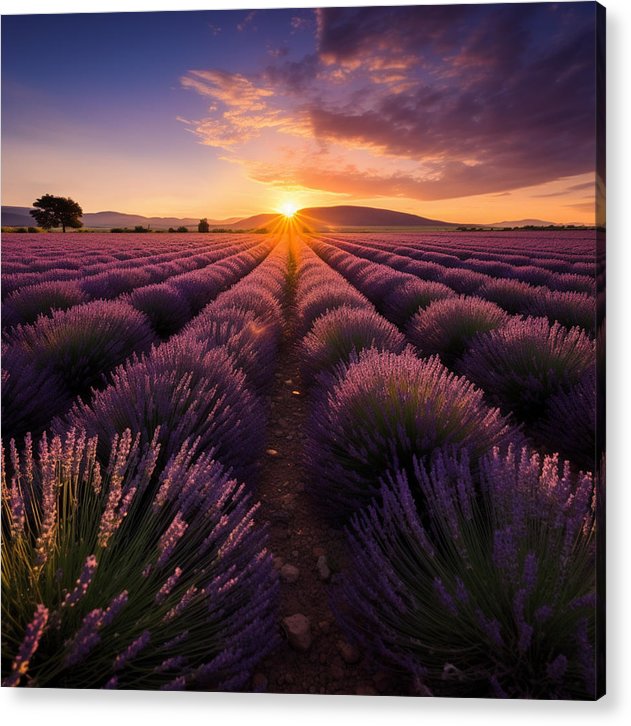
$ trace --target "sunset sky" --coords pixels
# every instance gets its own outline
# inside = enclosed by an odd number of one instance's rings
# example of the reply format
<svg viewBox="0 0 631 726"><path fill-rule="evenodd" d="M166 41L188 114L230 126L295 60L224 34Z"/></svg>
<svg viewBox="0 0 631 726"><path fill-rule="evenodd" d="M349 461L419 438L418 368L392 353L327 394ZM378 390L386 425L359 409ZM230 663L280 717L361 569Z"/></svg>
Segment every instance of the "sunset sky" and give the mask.
<svg viewBox="0 0 631 726"><path fill-rule="evenodd" d="M27 206L44 192L74 197L88 212L111 210L148 215L225 218L276 210L290 202L298 207L343 204L379 206L455 222L482 223L535 217L558 222L594 223L595 164L594 42L595 8L593 3L445 6L24 16L4 16L2 24L2 204Z"/></svg>

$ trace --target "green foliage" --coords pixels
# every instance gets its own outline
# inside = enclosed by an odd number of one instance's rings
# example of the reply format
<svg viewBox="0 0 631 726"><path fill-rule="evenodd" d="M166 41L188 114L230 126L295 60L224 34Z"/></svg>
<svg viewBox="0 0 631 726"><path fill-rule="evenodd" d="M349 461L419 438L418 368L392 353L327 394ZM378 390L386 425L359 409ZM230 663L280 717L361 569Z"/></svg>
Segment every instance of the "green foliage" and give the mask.
<svg viewBox="0 0 631 726"><path fill-rule="evenodd" d="M45 229L51 229L55 227L61 227L64 233L67 227L76 228L80 228L83 224L80 218L83 214L82 209L78 203L68 197L59 197L47 194L36 200L33 204L34 209L29 212L39 225Z"/></svg>
<svg viewBox="0 0 631 726"><path fill-rule="evenodd" d="M198 224L198 232L203 233L207 233L210 231L210 227L207 218L202 218Z"/></svg>
<svg viewBox="0 0 631 726"><path fill-rule="evenodd" d="M142 443L128 431L113 439L108 467L102 468L97 457L97 441L71 429L61 438L43 436L36 448L28 435L21 453L11 440L8 463L2 450L2 685L79 688L172 689L239 688L250 675L247 668L275 644L273 629L276 580L261 532L253 527L254 507L242 487L206 454L192 464L193 447L185 446L160 474L155 468L159 450L157 439Z"/></svg>

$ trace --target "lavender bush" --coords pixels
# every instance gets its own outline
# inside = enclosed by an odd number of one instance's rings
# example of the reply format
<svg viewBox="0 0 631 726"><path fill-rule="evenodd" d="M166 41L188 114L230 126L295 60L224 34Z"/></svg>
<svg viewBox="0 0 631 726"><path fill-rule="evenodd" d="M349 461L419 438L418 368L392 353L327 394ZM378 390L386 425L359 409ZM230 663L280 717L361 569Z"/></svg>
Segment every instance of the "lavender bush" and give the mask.
<svg viewBox="0 0 631 726"><path fill-rule="evenodd" d="M194 316L205 306L224 290L227 284L225 275L216 267L212 265L205 268L190 271L177 276L169 280L168 284L180 293L190 307L191 312Z"/></svg>
<svg viewBox="0 0 631 726"><path fill-rule="evenodd" d="M454 297L456 292L441 283L417 279L411 279L405 281L402 285L398 285L392 288L385 294L381 309L387 318L400 327L404 327L412 316L421 309L425 308L433 301Z"/></svg>
<svg viewBox="0 0 631 726"><path fill-rule="evenodd" d="M23 287L11 293L2 305L2 326L6 328L20 324L27 324L34 323L40 314L48 315L52 310L64 310L87 301L87 296L82 290L78 281L74 280L48 281Z"/></svg>
<svg viewBox="0 0 631 726"><path fill-rule="evenodd" d="M511 411L522 421L531 424L542 416L548 399L560 390L570 388L593 363L595 354L594 342L579 328L567 329L557 323L550 324L546 318L527 318L523 319L512 319L503 327L478 336L461 362L460 369L468 378L484 389L489 400L507 412Z"/></svg>
<svg viewBox="0 0 631 726"><path fill-rule="evenodd" d="M310 290L303 292L302 277L298 294L298 317L300 321L300 333L305 334L310 330L315 320L324 314L343 306L347 308L354 308L362 310L373 310L374 308L367 298L343 280L320 281Z"/></svg>
<svg viewBox="0 0 631 726"><path fill-rule="evenodd" d="M539 298L542 293L548 292L547 288L534 286L522 281L511 279L496 279L482 286L478 291L477 295L482 298L496 303L503 309L512 314L520 314L528 312L535 301Z"/></svg>
<svg viewBox="0 0 631 726"><path fill-rule="evenodd" d="M2 455L3 546L2 551L2 685L77 688L237 690L245 686L256 663L276 645L277 581L265 543L265 534L254 522L255 507L241 485L230 479L220 465L204 454L194 458L194 448L186 444L160 474L154 470L160 448L155 439L147 446L127 431L113 438L108 467L103 471L97 462L97 440L71 428L63 437L41 438L36 455L29 436L20 455L12 440L8 464Z"/></svg>
<svg viewBox="0 0 631 726"><path fill-rule="evenodd" d="M12 436L19 436L28 431L36 432L49 422L53 400L56 413L65 410L75 396L87 393L91 387L103 383L105 374L133 352L148 348L154 338L150 326L144 315L123 301L95 301L63 311L55 311L50 318L41 317L32 325L19 325L8 334L3 365L4 375L9 381L7 390L3 391L3 418L10 423L6 433Z"/></svg>
<svg viewBox="0 0 631 726"><path fill-rule="evenodd" d="M231 355L237 367L243 370L253 388L257 390L263 390L271 380L274 372L280 335L277 326L259 318L253 311L217 301L197 316L185 330L186 334L195 337L209 348L222 347Z"/></svg>
<svg viewBox="0 0 631 726"><path fill-rule="evenodd" d="M497 305L477 297L460 296L432 302L427 308L416 313L410 321L406 329L407 336L421 356L439 355L445 364L450 365L463 354L471 341L477 334L487 332L505 325L511 317Z"/></svg>
<svg viewBox="0 0 631 726"><path fill-rule="evenodd" d="M338 364L347 362L363 349L373 348L380 351L402 352L406 345L405 337L390 323L374 311L341 306L317 318L310 331L303 340L301 346L301 356L303 380L314 382L320 374L329 372Z"/></svg>
<svg viewBox="0 0 631 726"><path fill-rule="evenodd" d="M60 432L69 427L85 429L89 436L98 435L102 446L128 428L142 433L145 439L150 440L159 426L163 459L173 456L186 440L199 438L199 451L211 451L226 468L233 469L237 476L246 478L250 475L252 463L261 452L264 427L264 416L260 402L251 392L242 371L236 369L229 354L222 348L209 349L191 336L181 336L154 348L146 357L135 356L115 371L110 384L103 391L95 391L90 401L77 400L64 420L55 422L55 431Z"/></svg>
<svg viewBox="0 0 631 726"><path fill-rule="evenodd" d="M528 308L528 313L534 316L546 316L552 322L556 322L568 328L578 325L593 336L596 323L596 301L594 297L583 292L569 292L545 290L543 294L537 295L532 301Z"/></svg>
<svg viewBox="0 0 631 726"><path fill-rule="evenodd" d="M474 478L465 452L456 457L438 453L427 468L417 462L413 474L390 477L382 489L380 506L374 505L354 518L349 533L351 560L335 598L335 610L345 630L381 663L386 661L407 671L425 695L472 696L512 698L595 698L594 620L595 590L593 483L590 475L572 476L568 463L560 465L556 457L543 458L525 448L519 455L511 447L504 456L496 451L484 457ZM425 505L421 512L416 505L419 490Z"/></svg>
<svg viewBox="0 0 631 726"><path fill-rule="evenodd" d="M63 311L55 311L50 318L42 317L33 325L17 326L8 339L9 344L17 346L27 354L37 368L61 376L68 391L75 395L84 392L100 380L102 374L121 362L134 351L141 351L149 347L154 338L148 321L145 316L123 301L104 301L98 300Z"/></svg>
<svg viewBox="0 0 631 726"><path fill-rule="evenodd" d="M314 495L334 521L343 521L354 511L368 502L379 491L379 480L387 471L411 467L414 458L423 459L442 447L468 447L476 456L507 440L512 432L497 409L491 409L484 402L482 392L465 379L452 374L435 358L420 360L409 351L398 355L366 349L347 364L338 367L336 380L329 385L325 396L315 403L308 431L307 456L313 480L312 489Z"/></svg>
<svg viewBox="0 0 631 726"><path fill-rule="evenodd" d="M571 273L557 274L552 277L548 284L550 288L555 290L581 292L594 296L596 289L596 284L595 275L582 275Z"/></svg>
<svg viewBox="0 0 631 726"><path fill-rule="evenodd" d="M236 286L221 296L221 304L252 311L261 321L275 328L279 337L283 332L283 312L277 296L264 285L256 281L248 281L247 285Z"/></svg>
<svg viewBox="0 0 631 726"><path fill-rule="evenodd" d="M27 353L18 346L2 345L2 430L5 437L21 438L29 431L35 434L41 432L57 413L68 405L69 399L63 379L59 374L38 368Z"/></svg>
<svg viewBox="0 0 631 726"><path fill-rule="evenodd" d="M439 281L451 288L459 294L472 295L478 294L478 290L493 279L489 276L484 274L462 268L457 268L453 269L443 269Z"/></svg>
<svg viewBox="0 0 631 726"><path fill-rule="evenodd" d="M85 293L92 299L100 298L107 299L112 299L141 286L147 285L153 282L151 275L145 267L137 266L132 268L122 268L106 271L97 275L88 277L82 281L81 286Z"/></svg>
<svg viewBox="0 0 631 726"><path fill-rule="evenodd" d="M584 471L594 471L597 459L596 454L596 367L591 365L572 388L561 390L549 398L542 418L536 428L536 438L545 449L558 452Z"/></svg>
<svg viewBox="0 0 631 726"><path fill-rule="evenodd" d="M156 335L162 339L166 338L180 330L191 317L192 311L187 301L178 289L166 283L160 283L137 288L130 294L129 301L133 307L146 315Z"/></svg>

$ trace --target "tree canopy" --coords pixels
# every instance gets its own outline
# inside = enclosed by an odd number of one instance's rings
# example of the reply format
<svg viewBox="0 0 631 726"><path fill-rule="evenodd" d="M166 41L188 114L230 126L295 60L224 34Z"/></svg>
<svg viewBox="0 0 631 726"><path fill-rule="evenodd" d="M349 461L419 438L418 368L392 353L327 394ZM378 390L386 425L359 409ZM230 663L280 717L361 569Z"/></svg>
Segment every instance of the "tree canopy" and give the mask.
<svg viewBox="0 0 631 726"><path fill-rule="evenodd" d="M210 228L207 218L202 218L198 224L198 231L201 232L205 233L209 232Z"/></svg>
<svg viewBox="0 0 631 726"><path fill-rule="evenodd" d="M49 194L46 194L36 200L33 204L34 209L29 212L33 216L39 226L48 229L61 226L64 233L66 232L66 227L79 228L84 226L80 218L83 214L81 206L69 197L60 197Z"/></svg>

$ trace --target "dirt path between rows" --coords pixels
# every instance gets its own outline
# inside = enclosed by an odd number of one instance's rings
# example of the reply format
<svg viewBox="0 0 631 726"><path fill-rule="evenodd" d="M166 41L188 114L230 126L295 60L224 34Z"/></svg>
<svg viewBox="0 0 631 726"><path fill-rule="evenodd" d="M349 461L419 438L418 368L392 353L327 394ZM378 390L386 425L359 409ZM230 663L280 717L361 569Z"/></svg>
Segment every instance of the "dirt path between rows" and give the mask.
<svg viewBox="0 0 631 726"><path fill-rule="evenodd" d="M270 412L267 449L262 466L257 495L261 502L258 519L268 524L269 542L281 580L280 628L285 618L297 615L308 618L308 630L303 618L294 619L293 623L302 634L300 648L290 644L284 632L282 645L260 664L252 683L252 689L278 693L305 693L373 695L381 694L402 695L399 684L384 672L374 672L361 653L345 640L329 607L329 590L345 563L344 537L342 532L331 528L322 518L306 490L307 477L304 465L305 427L310 406L300 377L294 301L291 295L286 308L287 329L280 352L276 376L270 392Z"/></svg>

